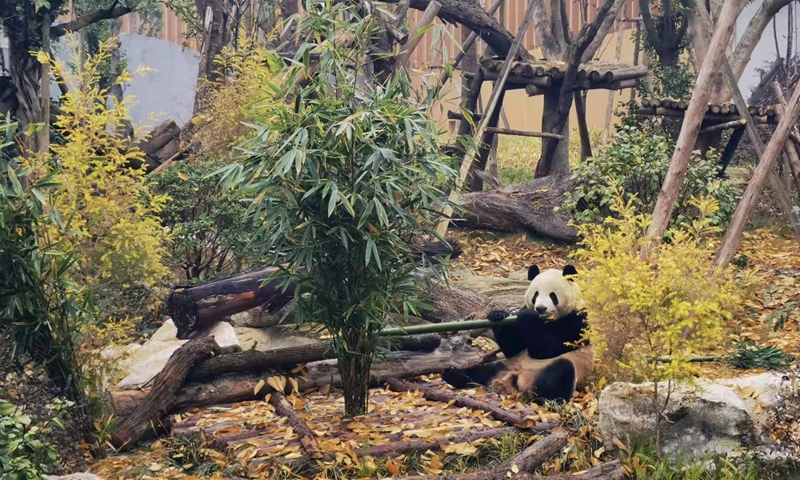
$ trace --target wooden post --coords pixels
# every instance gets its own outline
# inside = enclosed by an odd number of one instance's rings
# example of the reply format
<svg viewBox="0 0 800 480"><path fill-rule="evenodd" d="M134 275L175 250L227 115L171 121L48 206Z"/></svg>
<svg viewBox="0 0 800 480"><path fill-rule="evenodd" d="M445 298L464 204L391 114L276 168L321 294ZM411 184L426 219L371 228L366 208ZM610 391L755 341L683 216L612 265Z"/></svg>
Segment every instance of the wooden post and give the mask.
<svg viewBox="0 0 800 480"><path fill-rule="evenodd" d="M800 117L800 84L795 89L791 99L777 127L758 164L739 204L724 235L720 249L714 261L714 267L726 268L734 255L742 234L753 211L767 179L772 170L776 160L782 151L788 138L790 130Z"/></svg>
<svg viewBox="0 0 800 480"><path fill-rule="evenodd" d="M586 91L574 91L573 94L579 130L579 134L581 142L581 162L584 162L588 158L593 156L591 146L590 132L589 131L586 119L586 103L585 99ZM613 98L614 91L610 91Z"/></svg>
<svg viewBox="0 0 800 480"><path fill-rule="evenodd" d="M614 101L616 94L614 90L610 90L608 94L608 100L604 126L603 141L605 143L609 142L611 125L613 115ZM619 19L617 23L618 32L615 53L615 62L619 63L621 58L621 51L623 40L623 33L624 31L622 21L621 23L622 14L625 10L625 3L624 0L621 9L620 7Z"/></svg>
<svg viewBox="0 0 800 480"><path fill-rule="evenodd" d="M532 19L535 4L537 0L529 0L526 9L525 15L515 38L507 54L501 71L492 91L488 104L475 134L475 138L481 141L493 111L497 108L498 101L503 91L512 66L525 35L524 35ZM461 183L465 182L473 163L472 148L468 148L460 168L459 178ZM449 204L444 209L443 214L444 218L437 227L436 233L442 238L446 235L453 209ZM449 202L455 202L458 198L458 192L455 187L448 198Z"/></svg>
<svg viewBox="0 0 800 480"><path fill-rule="evenodd" d="M423 36L419 31L434 21L438 13L441 8L441 4L436 0L432 0L425 10L421 19L409 33L409 38L398 56L398 67L407 67L410 60L410 56L421 41Z"/></svg>
<svg viewBox="0 0 800 480"><path fill-rule="evenodd" d="M798 192L800 194L800 154L799 156L795 145L791 142L787 142L785 146L787 156L790 170ZM772 84L772 90L778 102L776 106L776 115L779 119L782 119L786 105L786 101L782 89L779 84L776 82Z"/></svg>
<svg viewBox="0 0 800 480"><path fill-rule="evenodd" d="M746 2L742 0L728 0L724 4L709 48L709 52L699 72L689 107L686 111L671 163L655 207L651 224L646 233L647 241L642 247L641 256L646 257L651 249L660 242L667 229L685 177L700 127L706 112L715 77L724 58L724 51L728 44L736 20Z"/></svg>
<svg viewBox="0 0 800 480"><path fill-rule="evenodd" d="M720 73L730 92L739 113L746 122L745 127L747 134L754 146L759 157L764 157L765 149L748 107L739 89L737 80L727 58L723 58ZM777 173L772 169L766 174L775 199L793 230L799 243L800 241L800 220L793 212L791 199L785 187ZM713 27L712 20L702 4L698 4L695 11L703 24L698 27L699 35L705 39Z"/></svg>

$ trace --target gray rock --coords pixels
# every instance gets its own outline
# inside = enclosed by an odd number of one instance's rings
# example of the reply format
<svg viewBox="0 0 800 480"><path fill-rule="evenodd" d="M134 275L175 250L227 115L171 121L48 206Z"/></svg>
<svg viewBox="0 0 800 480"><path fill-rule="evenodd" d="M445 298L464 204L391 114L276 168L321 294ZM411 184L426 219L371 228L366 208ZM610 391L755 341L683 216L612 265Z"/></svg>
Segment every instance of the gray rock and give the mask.
<svg viewBox="0 0 800 480"><path fill-rule="evenodd" d="M258 351L264 351L282 348L302 346L319 343L319 336L310 333L306 331L298 331L293 327L279 326L264 328L235 327L236 335L243 350L247 350L254 349Z"/></svg>
<svg viewBox="0 0 800 480"><path fill-rule="evenodd" d="M781 374L767 373L748 377L710 382L701 380L692 386L680 386L670 395L661 424L661 445L664 454L673 459L698 460L710 454L732 454L743 448L751 449L763 443L759 433L761 424L764 420L761 414L770 403L778 401L788 385ZM653 441L655 437L655 416L653 412L653 384L640 384L616 383L604 388L599 400L599 427L608 451L614 448L613 441L615 437L625 442L636 440ZM659 403L663 405L666 399L666 384L659 384Z"/></svg>

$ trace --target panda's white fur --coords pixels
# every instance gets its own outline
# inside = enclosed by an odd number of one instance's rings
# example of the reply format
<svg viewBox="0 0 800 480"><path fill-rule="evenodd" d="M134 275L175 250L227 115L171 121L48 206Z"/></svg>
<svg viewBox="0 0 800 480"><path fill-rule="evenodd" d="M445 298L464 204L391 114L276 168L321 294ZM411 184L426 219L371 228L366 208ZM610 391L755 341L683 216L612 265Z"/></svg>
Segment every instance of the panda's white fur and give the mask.
<svg viewBox="0 0 800 480"><path fill-rule="evenodd" d="M556 319L561 318L575 310L582 310L585 306L578 284L564 276L563 270L551 268L540 273L533 278L524 296L526 308L537 311L540 315ZM555 294L559 305L555 305L551 294Z"/></svg>

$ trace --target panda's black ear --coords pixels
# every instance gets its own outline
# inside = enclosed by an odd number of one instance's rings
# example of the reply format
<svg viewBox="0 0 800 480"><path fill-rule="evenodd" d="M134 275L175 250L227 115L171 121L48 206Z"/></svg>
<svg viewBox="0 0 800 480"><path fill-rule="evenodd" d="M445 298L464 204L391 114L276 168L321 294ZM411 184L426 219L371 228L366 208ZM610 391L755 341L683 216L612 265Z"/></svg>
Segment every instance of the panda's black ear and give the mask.
<svg viewBox="0 0 800 480"><path fill-rule="evenodd" d="M565 277L567 276L574 275L578 274L576 268L572 265L566 265L563 269L562 273Z"/></svg>
<svg viewBox="0 0 800 480"><path fill-rule="evenodd" d="M540 273L538 266L534 265L530 267L529 266L528 275L528 280L531 281Z"/></svg>

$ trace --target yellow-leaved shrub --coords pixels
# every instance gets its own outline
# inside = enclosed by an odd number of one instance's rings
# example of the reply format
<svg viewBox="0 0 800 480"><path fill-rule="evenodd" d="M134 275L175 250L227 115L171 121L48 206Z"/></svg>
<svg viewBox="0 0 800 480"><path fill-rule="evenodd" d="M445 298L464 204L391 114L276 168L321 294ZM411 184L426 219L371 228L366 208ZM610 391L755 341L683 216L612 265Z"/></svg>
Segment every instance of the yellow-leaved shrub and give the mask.
<svg viewBox="0 0 800 480"><path fill-rule="evenodd" d="M208 104L212 106L206 111L199 114L192 120L198 127L193 139L199 140L205 155L220 159L228 157L231 148L249 136L250 128L245 123L249 120L251 111L273 101L273 92L265 92L265 86L269 85L274 73L280 66L275 64L276 56L253 40L252 36L247 36L246 32L242 31L237 49L226 45L216 59L216 64L220 73L219 80L212 82L208 89ZM198 81L209 81L204 78Z"/></svg>
<svg viewBox="0 0 800 480"><path fill-rule="evenodd" d="M102 65L110 56L110 42L101 42L97 54L88 56L81 69L67 68L62 62L45 57L40 59L51 63L53 70L61 75L71 88L62 100L61 113L54 125L64 135L64 142L51 144L50 158L44 160L56 163L60 185L49 202L60 215L67 230L78 233L74 235L66 235L54 228L51 233L55 241L63 241L66 248L75 254L77 261L75 279L94 290L101 297L117 301L127 288L151 289L161 283L169 273L162 261L168 239L157 215L167 202L167 197L151 194L145 183L144 153L123 136L115 134L124 121L129 121L129 98L121 103L116 102L107 90L98 87ZM116 82L130 82L133 76L125 71Z"/></svg>
<svg viewBox="0 0 800 480"><path fill-rule="evenodd" d="M669 230L668 237L646 261L638 257L650 219L636 214L632 200L626 200L618 189L613 209L619 218L608 217L602 224L586 224L578 227L584 238L574 255L587 267L579 272L578 280L583 294L590 320L588 336L595 346L601 373L611 379L662 381L678 381L690 378L693 370L688 358L724 346L726 325L742 307L742 279L737 279L731 269L712 269L715 235L719 230L712 226L709 217L717 210L716 202L710 198L695 199L694 204L701 214L690 225Z"/></svg>

